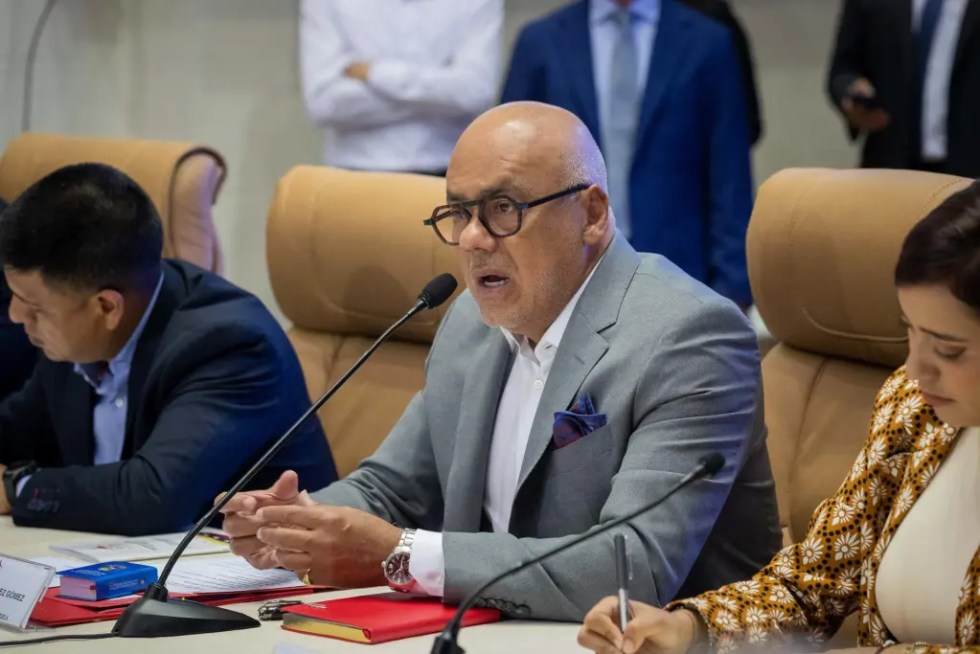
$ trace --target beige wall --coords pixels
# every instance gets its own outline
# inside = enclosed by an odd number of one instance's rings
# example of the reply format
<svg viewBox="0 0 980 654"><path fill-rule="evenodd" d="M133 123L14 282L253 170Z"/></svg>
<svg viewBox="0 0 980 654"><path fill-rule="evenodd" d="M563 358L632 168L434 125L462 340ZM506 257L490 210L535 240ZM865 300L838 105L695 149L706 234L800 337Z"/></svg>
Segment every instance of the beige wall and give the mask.
<svg viewBox="0 0 980 654"><path fill-rule="evenodd" d="M266 211L277 179L294 164L317 162L320 137L308 122L299 96L296 59L296 0L60 0L53 10L41 43L37 60L32 128L77 134L199 140L219 149L228 159L230 175L216 209L217 226L228 258L227 275L274 307L265 267L264 228ZM856 159L823 95L823 76L838 6L835 0L733 0L752 36L756 53L766 113L767 134L755 158L757 180L783 167L798 165L849 166ZM24 63L33 26L44 4L41 0L0 0L0 147L19 132ZM507 0L507 51L520 24L565 3L559 0Z"/></svg>

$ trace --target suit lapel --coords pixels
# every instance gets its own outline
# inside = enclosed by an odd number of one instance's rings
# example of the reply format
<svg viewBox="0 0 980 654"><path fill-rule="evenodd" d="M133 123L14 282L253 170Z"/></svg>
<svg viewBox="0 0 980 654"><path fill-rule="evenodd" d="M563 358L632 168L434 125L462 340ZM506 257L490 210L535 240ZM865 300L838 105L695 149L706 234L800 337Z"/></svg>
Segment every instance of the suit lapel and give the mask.
<svg viewBox="0 0 980 654"><path fill-rule="evenodd" d="M128 458L142 443L133 443L136 416L140 415L144 400L143 395L146 383L164 331L180 301L179 292L180 282L178 273L164 261L163 270L163 283L155 305L137 344L131 365L127 391L127 413L125 437L123 451L123 459Z"/></svg>
<svg viewBox="0 0 980 654"><path fill-rule="evenodd" d="M62 392L63 410L56 420L69 423L56 432L63 437L59 440L63 466L79 465L84 466L92 466L94 456L93 401L94 390L82 377L74 372L71 365L67 363L65 381Z"/></svg>
<svg viewBox="0 0 980 654"><path fill-rule="evenodd" d="M623 298L639 262L637 254L621 236L617 236L610 246L581 297L563 336L534 418L519 477L518 493L550 444L553 433L554 411L565 409L571 405L586 378L608 349L608 342L600 333L616 322ZM596 407L597 411L602 412L602 407Z"/></svg>
<svg viewBox="0 0 980 654"><path fill-rule="evenodd" d="M681 68L682 55L688 50L691 32L690 18L682 13L675 0L662 0L661 11L656 31L643 98L641 105L637 131L636 148L640 149L644 137L651 127L671 80Z"/></svg>
<svg viewBox="0 0 980 654"><path fill-rule="evenodd" d="M567 78L579 104L579 111L575 112L583 121L597 140L601 138L591 45L588 2L586 0L574 6L571 12L564 17L565 23L560 31L565 43L563 59L567 67Z"/></svg>
<svg viewBox="0 0 980 654"><path fill-rule="evenodd" d="M475 532L480 530L489 453L498 406L512 358L509 344L499 330L493 330L491 336L485 340L468 373L460 397L467 398L461 409L453 460L447 481L444 529L448 531Z"/></svg>

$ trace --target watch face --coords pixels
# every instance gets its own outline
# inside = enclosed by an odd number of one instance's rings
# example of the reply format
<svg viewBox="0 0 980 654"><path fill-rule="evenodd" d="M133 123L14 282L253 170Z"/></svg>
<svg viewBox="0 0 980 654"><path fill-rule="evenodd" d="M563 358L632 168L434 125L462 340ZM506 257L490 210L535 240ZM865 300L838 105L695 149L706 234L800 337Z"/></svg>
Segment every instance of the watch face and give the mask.
<svg viewBox="0 0 980 654"><path fill-rule="evenodd" d="M385 576L393 585L405 585L411 583L413 578L409 572L409 554L399 552L391 555L385 562Z"/></svg>

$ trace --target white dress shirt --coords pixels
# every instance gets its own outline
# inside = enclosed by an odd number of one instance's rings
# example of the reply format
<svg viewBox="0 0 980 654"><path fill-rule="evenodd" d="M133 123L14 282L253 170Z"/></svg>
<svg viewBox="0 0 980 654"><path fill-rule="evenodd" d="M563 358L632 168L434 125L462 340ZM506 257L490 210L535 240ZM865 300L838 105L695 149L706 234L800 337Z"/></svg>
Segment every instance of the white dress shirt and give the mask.
<svg viewBox="0 0 980 654"><path fill-rule="evenodd" d="M470 121L494 102L499 76L503 14L502 0L302 0L300 7L300 64L304 101L314 122L326 131L323 159L327 165L354 169L431 172L446 169L452 147ZM359 61L371 65L366 82L344 76L345 67Z"/></svg>
<svg viewBox="0 0 980 654"><path fill-rule="evenodd" d="M968 569L980 543L980 441L980 428L969 428L962 433L926 488L897 529L883 556L879 569L875 591L880 613L890 632L901 642L956 643L956 616L960 594Z"/></svg>
<svg viewBox="0 0 980 654"><path fill-rule="evenodd" d="M490 519L494 532L507 533L522 465L530 434L531 427L553 362L569 321L584 290L591 280L598 263L564 309L553 322L537 345L532 348L527 338L513 335L505 329L501 329L511 348L516 355L498 405L489 456L484 501L484 509ZM443 596L445 563L441 533L418 530L413 543L408 570L426 595Z"/></svg>
<svg viewBox="0 0 980 654"><path fill-rule="evenodd" d="M947 124L951 77L959 37L968 0L945 0L940 14L927 64L923 89L921 127L921 156L924 161L941 161L947 159ZM927 0L914 0L913 28L917 31L925 5Z"/></svg>

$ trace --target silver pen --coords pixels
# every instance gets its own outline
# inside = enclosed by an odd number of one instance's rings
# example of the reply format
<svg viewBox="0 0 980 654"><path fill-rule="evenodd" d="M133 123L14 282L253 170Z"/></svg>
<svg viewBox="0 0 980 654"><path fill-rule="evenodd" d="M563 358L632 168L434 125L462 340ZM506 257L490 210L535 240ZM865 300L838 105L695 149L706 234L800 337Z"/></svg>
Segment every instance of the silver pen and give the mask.
<svg viewBox="0 0 980 654"><path fill-rule="evenodd" d="M625 633L631 614L629 602L628 588L629 584L629 561L626 553L625 536L621 534L616 534L614 538L619 606L619 616L621 632Z"/></svg>

